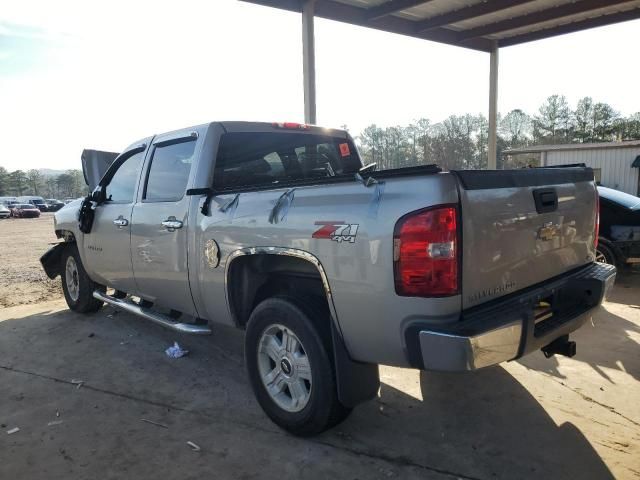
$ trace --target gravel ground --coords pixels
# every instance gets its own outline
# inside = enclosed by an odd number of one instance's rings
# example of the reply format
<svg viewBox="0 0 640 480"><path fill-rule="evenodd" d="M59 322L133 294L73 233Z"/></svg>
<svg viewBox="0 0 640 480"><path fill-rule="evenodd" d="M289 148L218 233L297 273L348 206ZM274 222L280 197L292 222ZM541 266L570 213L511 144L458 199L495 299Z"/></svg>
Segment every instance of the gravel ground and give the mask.
<svg viewBox="0 0 640 480"><path fill-rule="evenodd" d="M26 304L37 303L55 298L59 298L62 293L59 279L53 281L48 278L43 271L39 261L40 256L49 248L49 243L57 241L53 229L53 213L44 213L38 218L15 219L13 218L0 220L0 241L1 247L0 278L0 308Z"/></svg>

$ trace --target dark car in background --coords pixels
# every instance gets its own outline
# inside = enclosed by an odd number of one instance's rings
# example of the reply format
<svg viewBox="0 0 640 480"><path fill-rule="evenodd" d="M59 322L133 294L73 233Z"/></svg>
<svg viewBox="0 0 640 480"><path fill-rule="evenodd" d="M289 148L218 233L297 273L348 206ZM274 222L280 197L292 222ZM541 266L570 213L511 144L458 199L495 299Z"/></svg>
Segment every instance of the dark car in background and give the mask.
<svg viewBox="0 0 640 480"><path fill-rule="evenodd" d="M598 191L600 198L600 225L597 252L597 258L599 262L622 266L625 265L640 264L640 198L620 191L605 187L599 186Z"/></svg>
<svg viewBox="0 0 640 480"><path fill-rule="evenodd" d="M43 197L37 196L22 196L17 198L17 201L21 204L30 204L36 207L39 211L43 212L47 212L47 206Z"/></svg>
<svg viewBox="0 0 640 480"><path fill-rule="evenodd" d="M64 203L56 199L45 199L45 203L47 207L47 211L52 212L53 212L57 211L65 205Z"/></svg>
<svg viewBox="0 0 640 480"><path fill-rule="evenodd" d="M22 204L16 204L12 206L12 216L16 218L33 218L40 217L40 212L39 208L32 204L28 203Z"/></svg>

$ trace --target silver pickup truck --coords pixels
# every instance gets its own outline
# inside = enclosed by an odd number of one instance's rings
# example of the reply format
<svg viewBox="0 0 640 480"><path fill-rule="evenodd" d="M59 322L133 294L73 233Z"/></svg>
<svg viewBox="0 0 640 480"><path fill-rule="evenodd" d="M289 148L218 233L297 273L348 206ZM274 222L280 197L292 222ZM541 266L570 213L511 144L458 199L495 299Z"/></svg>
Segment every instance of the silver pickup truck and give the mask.
<svg viewBox="0 0 640 480"><path fill-rule="evenodd" d="M94 312L106 303L183 333L207 334L215 322L245 329L245 357L249 378L260 406L275 423L297 435L314 435L342 421L356 404L375 396L379 387L378 364L446 371L469 371L512 360L541 348L546 355L576 353L568 334L579 328L600 304L615 278L615 267L594 262L598 223L598 198L591 170L580 166L502 171L442 171L434 165L379 171L370 165L364 167L351 137L344 131L290 123L216 122L141 139L116 156L85 155L83 166L92 194L61 209L55 216L55 232L62 241L41 257L43 266L50 279L61 275L65 298L72 311Z"/></svg>

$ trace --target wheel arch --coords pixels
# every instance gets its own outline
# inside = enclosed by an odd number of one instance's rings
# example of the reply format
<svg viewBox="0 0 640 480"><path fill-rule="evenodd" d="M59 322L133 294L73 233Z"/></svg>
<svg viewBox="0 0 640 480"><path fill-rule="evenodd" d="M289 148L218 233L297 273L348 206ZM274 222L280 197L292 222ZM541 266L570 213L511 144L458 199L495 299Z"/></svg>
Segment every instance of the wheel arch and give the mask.
<svg viewBox="0 0 640 480"><path fill-rule="evenodd" d="M360 362L353 360L347 350L339 324L327 275L320 261L313 255L305 251L296 249L272 247L258 248L254 247L236 250L230 254L225 267L225 293L231 317L238 327L244 327L253 309L263 299L282 292L283 283L273 282L274 276L297 280L294 296L309 294L318 296L321 291L326 301L330 316L330 339L339 399L344 406L352 407L376 396L380 385L378 365ZM310 282L305 286L305 278ZM283 287L287 288L286 279Z"/></svg>
<svg viewBox="0 0 640 480"><path fill-rule="evenodd" d="M231 317L237 327L244 327L253 308L266 279L260 277L267 276L291 277L295 275L319 282L315 291L306 293L314 293L318 296L322 296L326 300L332 321L340 332L339 324L327 275L320 261L314 255L302 250L296 249L276 247L254 247L239 249L231 253L227 260L225 268L225 294Z"/></svg>

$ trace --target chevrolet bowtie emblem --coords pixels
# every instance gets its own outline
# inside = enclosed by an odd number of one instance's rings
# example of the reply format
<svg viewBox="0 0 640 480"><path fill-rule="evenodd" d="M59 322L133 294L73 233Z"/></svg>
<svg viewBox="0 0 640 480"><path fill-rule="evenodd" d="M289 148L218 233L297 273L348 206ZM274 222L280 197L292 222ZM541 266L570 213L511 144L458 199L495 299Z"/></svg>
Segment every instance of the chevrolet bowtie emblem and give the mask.
<svg viewBox="0 0 640 480"><path fill-rule="evenodd" d="M537 235L538 239L545 241L549 241L556 237L560 237L560 225L554 224L552 222L548 222L538 229Z"/></svg>

